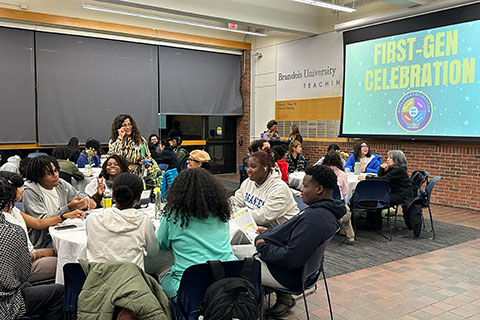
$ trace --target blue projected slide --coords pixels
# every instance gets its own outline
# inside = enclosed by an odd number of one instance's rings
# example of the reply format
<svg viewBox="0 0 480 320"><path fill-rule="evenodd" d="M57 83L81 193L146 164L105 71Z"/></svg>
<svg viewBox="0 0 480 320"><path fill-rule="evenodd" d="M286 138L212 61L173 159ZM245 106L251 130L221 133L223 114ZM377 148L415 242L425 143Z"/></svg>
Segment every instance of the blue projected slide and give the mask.
<svg viewBox="0 0 480 320"><path fill-rule="evenodd" d="M449 137L480 137L480 122L478 118L480 111L480 81L478 60L480 59L480 21L474 21L349 44L345 48L345 80L342 131L343 135L366 136L370 135Z"/></svg>

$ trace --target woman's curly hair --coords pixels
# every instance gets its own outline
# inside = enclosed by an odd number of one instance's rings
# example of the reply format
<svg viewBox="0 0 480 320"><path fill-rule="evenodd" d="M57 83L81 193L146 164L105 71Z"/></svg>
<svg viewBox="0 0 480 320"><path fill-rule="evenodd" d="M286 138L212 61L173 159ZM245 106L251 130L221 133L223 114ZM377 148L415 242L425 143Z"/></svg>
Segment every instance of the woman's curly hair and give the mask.
<svg viewBox="0 0 480 320"><path fill-rule="evenodd" d="M110 159L114 159L117 163L121 169L121 173L126 172L128 172L128 168L129 164L127 160L126 160L122 157L118 155L110 155L103 164L102 166L102 170L101 175L107 180L111 179L110 178L107 170L108 162Z"/></svg>
<svg viewBox="0 0 480 320"><path fill-rule="evenodd" d="M216 217L226 223L231 217L230 205L226 191L219 181L210 173L206 170L201 168L195 168L181 171L173 182L166 196L166 204L164 214L167 220L172 219L175 224L180 221L180 227L187 227L191 218L204 219L210 216Z"/></svg>
<svg viewBox="0 0 480 320"><path fill-rule="evenodd" d="M13 185L12 181L10 181L4 177L0 177L0 211L8 211L14 206L16 198L16 194L17 188Z"/></svg>
<svg viewBox="0 0 480 320"><path fill-rule="evenodd" d="M111 140L114 141L118 138L118 131L122 126L123 122L127 119L129 119L132 125L132 129L131 136L132 139L136 145L140 145L142 142L142 138L141 133L138 128L136 123L132 116L128 114L118 114L114 119L112 124L111 135Z"/></svg>

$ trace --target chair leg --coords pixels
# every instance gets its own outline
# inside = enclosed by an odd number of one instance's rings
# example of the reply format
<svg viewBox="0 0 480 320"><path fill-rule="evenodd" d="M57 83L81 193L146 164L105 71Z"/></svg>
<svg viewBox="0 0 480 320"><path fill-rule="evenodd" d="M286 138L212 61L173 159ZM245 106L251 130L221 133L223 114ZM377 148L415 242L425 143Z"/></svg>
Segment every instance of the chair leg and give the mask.
<svg viewBox="0 0 480 320"><path fill-rule="evenodd" d="M330 316L331 320L333 320L333 314L332 309L331 302L329 294L328 285L327 287L327 282L324 270L323 265L322 265L321 269L325 287L327 298L328 303L329 307Z"/></svg>
<svg viewBox="0 0 480 320"><path fill-rule="evenodd" d="M307 320L309 320L309 315L308 306L305 294L305 289L303 284L302 286L302 293L304 301L305 306L306 316Z"/></svg>
<svg viewBox="0 0 480 320"><path fill-rule="evenodd" d="M431 211L430 206L428 206L429 214L431 225L432 236L432 240L436 239L435 238L435 232L433 224L433 219Z"/></svg>

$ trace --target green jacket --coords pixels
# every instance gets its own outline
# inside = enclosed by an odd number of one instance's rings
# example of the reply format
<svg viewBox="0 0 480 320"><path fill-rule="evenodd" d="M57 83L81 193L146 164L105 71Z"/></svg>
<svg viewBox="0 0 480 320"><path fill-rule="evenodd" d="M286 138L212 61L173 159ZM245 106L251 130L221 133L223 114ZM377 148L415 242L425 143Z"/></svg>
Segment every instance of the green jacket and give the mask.
<svg viewBox="0 0 480 320"><path fill-rule="evenodd" d="M74 163L68 160L57 159L58 162L60 167L60 171L67 173L72 176L75 180L79 181L84 179L84 175L77 167Z"/></svg>
<svg viewBox="0 0 480 320"><path fill-rule="evenodd" d="M156 280L147 274L140 268L136 264L128 262L114 262L96 263L81 259L79 261L87 277L78 300L77 316L79 320L112 320L115 306L131 310L136 319L141 320L168 320L172 319L169 307L169 302L161 287Z"/></svg>

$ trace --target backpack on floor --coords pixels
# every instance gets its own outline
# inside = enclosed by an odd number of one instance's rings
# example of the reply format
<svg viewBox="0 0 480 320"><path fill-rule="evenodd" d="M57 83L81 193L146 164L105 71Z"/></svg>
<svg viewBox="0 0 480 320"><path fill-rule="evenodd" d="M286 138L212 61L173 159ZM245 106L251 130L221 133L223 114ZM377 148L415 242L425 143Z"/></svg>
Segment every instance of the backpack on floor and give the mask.
<svg viewBox="0 0 480 320"><path fill-rule="evenodd" d="M234 319L243 320L253 320L260 319L260 304L257 300L255 288L248 278L252 271L254 260L251 256L244 259L241 276L239 277L225 277L225 273L222 265L220 261L208 261L211 270L215 280L207 289L204 298L201 303L198 319L209 320L230 320Z"/></svg>

